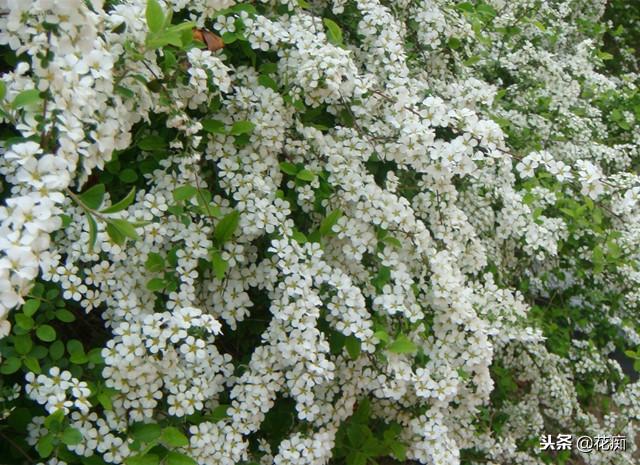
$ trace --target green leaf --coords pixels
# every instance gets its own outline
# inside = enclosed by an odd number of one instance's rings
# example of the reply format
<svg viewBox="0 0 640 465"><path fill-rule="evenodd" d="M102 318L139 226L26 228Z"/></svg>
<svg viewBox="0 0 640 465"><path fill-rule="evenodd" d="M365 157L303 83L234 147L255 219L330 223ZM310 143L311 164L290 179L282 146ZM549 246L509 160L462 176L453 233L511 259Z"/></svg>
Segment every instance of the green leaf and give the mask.
<svg viewBox="0 0 640 465"><path fill-rule="evenodd" d="M196 461L190 457L184 454L173 451L170 451L166 457L166 461L167 465L199 465Z"/></svg>
<svg viewBox="0 0 640 465"><path fill-rule="evenodd" d="M522 202L527 205L531 205L536 199L536 197L532 192L528 192L524 194L522 198Z"/></svg>
<svg viewBox="0 0 640 465"><path fill-rule="evenodd" d="M166 142L161 137L157 136L147 136L138 141L137 145L141 150L146 151L154 152L155 151L162 151L166 149Z"/></svg>
<svg viewBox="0 0 640 465"><path fill-rule="evenodd" d="M218 250L213 250L211 254L212 265L216 278L219 280L223 280L229 265L226 260L223 259Z"/></svg>
<svg viewBox="0 0 640 465"><path fill-rule="evenodd" d="M163 68L166 70L173 70L177 63L177 59L175 55L172 51L168 49L164 51ZM171 11L172 13L172 10L168 10Z"/></svg>
<svg viewBox="0 0 640 465"><path fill-rule="evenodd" d="M173 45L177 47L182 48L183 42L182 34L175 32L164 31L161 35L154 34L146 39L145 44L147 48L152 50L163 47L167 45Z"/></svg>
<svg viewBox="0 0 640 465"><path fill-rule="evenodd" d="M4 99L6 95L6 83L2 80L0 80L0 101L4 100Z"/></svg>
<svg viewBox="0 0 640 465"><path fill-rule="evenodd" d="M40 92L37 88L20 92L14 99L11 105L15 109L23 107L37 103L40 99Z"/></svg>
<svg viewBox="0 0 640 465"><path fill-rule="evenodd" d="M48 352L47 348L41 345L35 345L29 355L39 360L44 358L48 356Z"/></svg>
<svg viewBox="0 0 640 465"><path fill-rule="evenodd" d="M125 197L121 200L115 204L102 210L101 209L101 213L106 214L115 213L123 210L127 208L134 201L135 197L135 187L133 187Z"/></svg>
<svg viewBox="0 0 640 465"><path fill-rule="evenodd" d="M327 38L330 43L336 46L342 45L343 41L343 36L342 31L338 25L332 20L328 18L324 18L323 21L324 24L327 29Z"/></svg>
<svg viewBox="0 0 640 465"><path fill-rule="evenodd" d="M236 136L236 135L247 134L251 133L255 129L255 124L249 121L239 121L234 123L229 132L229 134Z"/></svg>
<svg viewBox="0 0 640 465"><path fill-rule="evenodd" d="M473 55L462 63L466 66L471 66L477 63L481 60L481 57L477 55Z"/></svg>
<svg viewBox="0 0 640 465"><path fill-rule="evenodd" d="M172 447L185 447L189 445L189 441L187 437L178 429L170 426L163 429L160 438L160 440L164 445Z"/></svg>
<svg viewBox="0 0 640 465"><path fill-rule="evenodd" d="M210 416L212 421L216 422L223 419L228 417L227 410L228 412L229 405L225 404L221 404L216 407L213 411Z"/></svg>
<svg viewBox="0 0 640 465"><path fill-rule="evenodd" d="M390 338L387 332L383 330L379 330L379 331L374 332L374 336L380 340L381 342L388 343L390 340Z"/></svg>
<svg viewBox="0 0 640 465"><path fill-rule="evenodd" d="M381 240L383 241L383 242L397 248L402 248L402 244L400 240L392 236L387 236Z"/></svg>
<svg viewBox="0 0 640 465"><path fill-rule="evenodd" d="M93 186L79 196L79 197L83 204L91 209L96 210L102 205L105 192L105 188L104 184L98 184Z"/></svg>
<svg viewBox="0 0 640 465"><path fill-rule="evenodd" d="M245 3L239 3L230 8L229 10L235 13L240 13L243 11L247 12L250 15L256 15L257 11L255 7L251 4Z"/></svg>
<svg viewBox="0 0 640 465"><path fill-rule="evenodd" d="M133 438L138 440L142 442L149 443L159 438L161 434L161 428L159 424L153 423L149 423L147 424L139 424L134 427L132 432Z"/></svg>
<svg viewBox="0 0 640 465"><path fill-rule="evenodd" d="M66 309L58 309L55 314L57 319L63 322L68 323L75 321L75 316L73 313Z"/></svg>
<svg viewBox="0 0 640 465"><path fill-rule="evenodd" d="M572 209L568 208L560 208L560 212L561 211L567 215L567 216L572 218L575 219L578 217L578 213L577 210Z"/></svg>
<svg viewBox="0 0 640 465"><path fill-rule="evenodd" d="M447 43L449 48L456 50L460 48L461 46L461 40L455 37L450 37Z"/></svg>
<svg viewBox="0 0 640 465"><path fill-rule="evenodd" d="M610 53L602 51L597 51L596 54L598 57L604 61L611 60L615 57Z"/></svg>
<svg viewBox="0 0 640 465"><path fill-rule="evenodd" d="M107 227L111 226L116 229L122 236L130 238L139 241L140 237L135 230L134 225L130 222L124 219L119 219L113 218L107 220Z"/></svg>
<svg viewBox="0 0 640 465"><path fill-rule="evenodd" d="M51 433L49 433L39 439L35 447L37 451L41 458L46 458L50 456L53 451L54 447L54 440L55 436Z"/></svg>
<svg viewBox="0 0 640 465"><path fill-rule="evenodd" d="M186 186L181 186L177 188L173 191L173 196L175 201L179 202L181 201L185 201L190 199L197 194L198 191L197 188L191 185L184 185Z"/></svg>
<svg viewBox="0 0 640 465"><path fill-rule="evenodd" d="M225 125L222 121L211 119L206 119L201 121L204 130L210 133L219 134L226 134L226 130Z"/></svg>
<svg viewBox="0 0 640 465"><path fill-rule="evenodd" d="M619 245L612 239L608 239L607 242L608 254L611 258L615 260L619 258L622 254L622 251Z"/></svg>
<svg viewBox="0 0 640 465"><path fill-rule="evenodd" d="M320 242L321 238L320 234L318 230L315 230L309 234L308 239L309 242Z"/></svg>
<svg viewBox="0 0 640 465"><path fill-rule="evenodd" d="M397 423L394 422L389 425L389 427L384 430L383 434L383 438L385 442L393 442L398 436L400 434L402 430L401 426Z"/></svg>
<svg viewBox="0 0 640 465"><path fill-rule="evenodd" d="M351 335L346 337L345 342L345 346L352 360L354 360L358 358L361 352L361 341L356 336Z"/></svg>
<svg viewBox="0 0 640 465"><path fill-rule="evenodd" d="M221 244L226 242L232 238L235 231L239 225L240 215L238 211L235 210L223 217L218 223L215 228L214 233L214 238L217 242Z"/></svg>
<svg viewBox="0 0 640 465"><path fill-rule="evenodd" d="M99 348L95 348L91 350L90 350L87 356L89 362L90 362L97 365L102 364L104 364L104 360L101 353L103 349Z"/></svg>
<svg viewBox="0 0 640 465"><path fill-rule="evenodd" d="M404 444L398 441L394 441L389 444L389 445L393 454L397 460L404 461L406 460L406 456L407 446Z"/></svg>
<svg viewBox="0 0 640 465"><path fill-rule="evenodd" d="M149 252L148 257L145 263L145 269L152 272L158 272L162 271L165 267L165 263L164 259L159 253Z"/></svg>
<svg viewBox="0 0 640 465"><path fill-rule="evenodd" d="M53 342L56 338L56 332L54 328L49 325L45 324L40 326L36 329L36 334L39 339L46 342Z"/></svg>
<svg viewBox="0 0 640 465"><path fill-rule="evenodd" d="M173 10L170 8L169 8L165 17L162 25L162 29L166 29L170 27L173 17Z"/></svg>
<svg viewBox="0 0 640 465"><path fill-rule="evenodd" d="M319 231L322 236L325 236L333 234L332 228L338 221L342 215L342 211L340 209L336 209L327 215L327 217L323 219L320 226Z"/></svg>
<svg viewBox="0 0 640 465"><path fill-rule="evenodd" d="M211 207L215 207L219 209L220 208L214 205L211 205L212 197L211 192L205 189L198 189L196 199L198 205L206 210ZM212 216L216 216L221 213L219 211L214 214L214 212L211 212Z"/></svg>
<svg viewBox="0 0 640 465"><path fill-rule="evenodd" d="M593 262L595 272L598 273L602 272L604 268L604 253L602 247L598 244L593 250L592 262Z"/></svg>
<svg viewBox="0 0 640 465"><path fill-rule="evenodd" d="M125 461L125 465L158 465L160 461L160 457L155 454L136 454L138 455L129 456Z"/></svg>
<svg viewBox="0 0 640 465"><path fill-rule="evenodd" d="M15 373L21 366L21 360L16 357L9 357L4 359L0 368L0 374L9 375Z"/></svg>
<svg viewBox="0 0 640 465"><path fill-rule="evenodd" d="M97 240L97 224L95 220L91 214L87 214L86 217L88 222L89 228L89 252L92 253L94 247Z"/></svg>
<svg viewBox="0 0 640 465"><path fill-rule="evenodd" d="M34 319L24 314L17 313L15 317L16 322L17 326L27 331L33 328L34 324Z"/></svg>
<svg viewBox="0 0 640 465"><path fill-rule="evenodd" d="M122 182L130 184L135 182L138 178L136 171L130 168L129 168L122 170L119 175L119 178Z"/></svg>
<svg viewBox="0 0 640 465"><path fill-rule="evenodd" d="M329 334L329 340L330 350L333 355L337 355L341 353L343 348L345 344L346 336L338 331L332 330Z"/></svg>
<svg viewBox="0 0 640 465"><path fill-rule="evenodd" d="M270 76L264 75L260 75L258 79L258 82L261 86L265 87L270 88L275 91L279 90L278 89L278 85L276 81L272 78Z"/></svg>
<svg viewBox="0 0 640 465"><path fill-rule="evenodd" d="M390 352L397 353L411 353L417 351L417 346L405 335L401 333L395 341L390 344L387 348Z"/></svg>
<svg viewBox="0 0 640 465"><path fill-rule="evenodd" d="M165 287L165 283L163 279L161 278L153 278L147 282L146 287L149 291L155 292L161 290Z"/></svg>
<svg viewBox="0 0 640 465"><path fill-rule="evenodd" d="M191 30L197 25L193 22L189 21L167 27L166 30L167 33L181 33L185 31L187 31L191 34Z"/></svg>
<svg viewBox="0 0 640 465"><path fill-rule="evenodd" d="M83 437L81 432L77 429L72 427L68 427L63 431L61 439L64 444L68 445L72 445L79 444L82 440Z"/></svg>
<svg viewBox="0 0 640 465"><path fill-rule="evenodd" d="M291 237L295 240L300 244L303 244L307 242L307 239L305 235L301 232L297 230L294 230L292 233Z"/></svg>
<svg viewBox="0 0 640 465"><path fill-rule="evenodd" d="M44 425L47 429L59 431L59 427L62 423L64 419L64 412L62 409L58 409L45 418Z"/></svg>
<svg viewBox="0 0 640 465"><path fill-rule="evenodd" d="M73 364L80 365L87 363L89 360L83 348L82 349L75 352L71 354L69 359Z"/></svg>
<svg viewBox="0 0 640 465"><path fill-rule="evenodd" d="M45 294L47 299L52 300L56 298L60 295L60 293L59 289L55 288L51 288Z"/></svg>
<svg viewBox="0 0 640 465"><path fill-rule="evenodd" d="M39 363L37 359L33 357L26 357L24 360L24 365L31 371L38 374L41 373L41 368Z"/></svg>
<svg viewBox="0 0 640 465"><path fill-rule="evenodd" d="M457 9L463 12L472 13L474 12L474 7L471 3L467 2L464 2L457 5L456 6Z"/></svg>
<svg viewBox="0 0 640 465"><path fill-rule="evenodd" d="M360 423L366 425L369 423L371 408L369 399L363 398L359 403L355 412L352 417L352 421L356 423Z"/></svg>
<svg viewBox="0 0 640 465"><path fill-rule="evenodd" d="M384 285L388 283L391 277L390 268L386 266L381 266L376 276L372 279L372 283L376 288L380 292Z"/></svg>
<svg viewBox="0 0 640 465"><path fill-rule="evenodd" d="M364 424L357 422L351 422L346 431L348 439L351 446L355 449L362 449L361 445L363 445L367 438L371 433L368 427Z"/></svg>
<svg viewBox="0 0 640 465"><path fill-rule="evenodd" d="M367 461L367 455L363 452L359 450L351 450L348 454L346 458L346 465L366 465Z"/></svg>
<svg viewBox="0 0 640 465"><path fill-rule="evenodd" d="M67 350L70 355L83 354L84 354L84 349L83 345L79 340L75 339L72 339L67 342Z"/></svg>
<svg viewBox="0 0 640 465"><path fill-rule="evenodd" d="M29 356L33 357L39 360L45 358L48 354L49 356L49 352L45 346L37 345L32 348L34 349L29 353Z"/></svg>
<svg viewBox="0 0 640 465"><path fill-rule="evenodd" d="M116 85L114 89L116 93L126 98L133 98L135 95L135 93L129 89L120 85Z"/></svg>
<svg viewBox="0 0 640 465"><path fill-rule="evenodd" d="M543 23L537 20L533 20L531 23L542 32L545 32L547 28L546 27Z"/></svg>
<svg viewBox="0 0 640 465"><path fill-rule="evenodd" d="M484 16L485 19L489 20L494 18L497 14L496 10L488 4L484 3L481 3L477 5L476 10L480 15Z"/></svg>
<svg viewBox="0 0 640 465"><path fill-rule="evenodd" d="M169 250L166 257L168 262L172 267L176 267L178 262L177 256L177 252L179 249L178 245L173 247L173 248Z"/></svg>
<svg viewBox="0 0 640 465"><path fill-rule="evenodd" d="M111 400L116 391L108 388L104 388L99 394L98 392L97 399L100 404L106 410L112 410L113 408Z"/></svg>
<svg viewBox="0 0 640 465"><path fill-rule="evenodd" d="M304 181L310 182L314 180L316 176L314 173L309 170L305 169L301 169L296 175L296 178L301 180Z"/></svg>
<svg viewBox="0 0 640 465"><path fill-rule="evenodd" d="M62 341L58 340L54 342L53 342L49 348L49 353L52 360L59 360L64 354L65 349L64 344Z"/></svg>
<svg viewBox="0 0 640 465"><path fill-rule="evenodd" d="M35 313L39 308L41 304L41 301L37 299L30 299L26 301L22 307L22 311L25 315L30 317L34 315Z"/></svg>
<svg viewBox="0 0 640 465"><path fill-rule="evenodd" d="M22 307L23 314L16 314L16 322L21 328L25 329L29 329L33 328L33 318L31 318L31 314L32 316L40 306L40 301L35 299L27 300ZM26 317L29 320L21 320Z"/></svg>
<svg viewBox="0 0 640 465"><path fill-rule="evenodd" d="M13 337L14 347L17 353L23 355L28 354L31 350L33 346L33 342L29 334L25 334L23 335L17 335Z"/></svg>
<svg viewBox="0 0 640 465"><path fill-rule="evenodd" d="M155 0L147 0L146 12L145 13L147 24L151 32L156 33L162 30L164 23L165 19L163 11L159 3Z"/></svg>
<svg viewBox="0 0 640 465"><path fill-rule="evenodd" d="M226 44L230 44L236 42L238 39L238 35L228 31L223 33L221 37L225 45Z"/></svg>
<svg viewBox="0 0 640 465"><path fill-rule="evenodd" d="M299 171L296 165L292 163L286 162L281 162L279 165L281 171L288 175L295 176L298 172Z"/></svg>

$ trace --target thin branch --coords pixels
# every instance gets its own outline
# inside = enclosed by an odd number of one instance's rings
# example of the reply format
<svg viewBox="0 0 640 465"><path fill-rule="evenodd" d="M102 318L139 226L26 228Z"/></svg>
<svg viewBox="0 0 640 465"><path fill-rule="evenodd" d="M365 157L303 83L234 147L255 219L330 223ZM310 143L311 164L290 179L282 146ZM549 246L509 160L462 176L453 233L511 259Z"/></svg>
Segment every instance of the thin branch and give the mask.
<svg viewBox="0 0 640 465"><path fill-rule="evenodd" d="M5 440L19 452L27 459L29 463L33 464L35 462L31 456L18 444L0 430L0 437L1 437Z"/></svg>
<svg viewBox="0 0 640 465"><path fill-rule="evenodd" d="M107 218L97 211L87 206L80 198L80 197L68 188L64 189L68 195L87 213L95 216L105 222L109 222Z"/></svg>

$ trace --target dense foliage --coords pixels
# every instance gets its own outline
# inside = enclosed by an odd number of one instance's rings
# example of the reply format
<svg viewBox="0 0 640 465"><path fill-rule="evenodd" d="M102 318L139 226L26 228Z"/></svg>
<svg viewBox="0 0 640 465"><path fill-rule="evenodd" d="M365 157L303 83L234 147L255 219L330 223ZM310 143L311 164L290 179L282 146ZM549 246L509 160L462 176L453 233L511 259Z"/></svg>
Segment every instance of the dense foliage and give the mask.
<svg viewBox="0 0 640 465"><path fill-rule="evenodd" d="M0 151L0 462L5 463L168 465L258 464L369 464L382 457L432 464L632 464L638 457L636 438L640 417L640 286L640 149L637 39L640 5L620 0L398 0L276 0L239 4L229 0L0 0ZM590 453L540 448L541 435L626 435L626 451Z"/></svg>

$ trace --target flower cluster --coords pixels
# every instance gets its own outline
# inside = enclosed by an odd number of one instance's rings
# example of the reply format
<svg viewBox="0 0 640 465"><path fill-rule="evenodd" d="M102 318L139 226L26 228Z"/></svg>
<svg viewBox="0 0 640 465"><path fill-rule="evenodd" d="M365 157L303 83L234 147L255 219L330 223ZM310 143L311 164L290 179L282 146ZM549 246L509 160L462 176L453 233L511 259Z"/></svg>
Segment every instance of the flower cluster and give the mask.
<svg viewBox="0 0 640 465"><path fill-rule="evenodd" d="M348 465L386 454L430 464L456 465L463 462L532 463L552 460L527 446L549 428L611 434L627 427L629 443L640 420L640 391L614 356L639 344L640 177L632 171L639 157L640 131L634 127L637 74L606 73L596 32L606 2L480 1L383 2L376 0L234 2L166 0L0 2L0 41L17 61L1 79L0 117L16 137L1 138L0 275L0 372L12 375L26 367L25 395L44 408L26 426L28 443L51 464L99 455L104 462L140 464L166 458L166 463L233 464L247 461L286 465L325 464L342 450L353 450ZM95 352L88 357L61 325L65 322ZM66 428L60 436L51 423L60 410ZM197 38L216 33L219 47ZM635 444L614 460L631 460ZM35 280L53 293L32 292ZM603 398L610 399L610 411L599 411Z"/></svg>
<svg viewBox="0 0 640 465"><path fill-rule="evenodd" d="M67 415L72 408L86 414L92 406L88 399L91 393L86 382L74 378L69 371L62 371L57 367L52 367L49 371L49 376L42 374L36 376L31 372L27 374L26 379L27 383L25 389L26 394L32 399L40 404L44 405L45 409L50 413L54 413L58 410L63 410ZM71 391L71 399L68 398L68 391Z"/></svg>

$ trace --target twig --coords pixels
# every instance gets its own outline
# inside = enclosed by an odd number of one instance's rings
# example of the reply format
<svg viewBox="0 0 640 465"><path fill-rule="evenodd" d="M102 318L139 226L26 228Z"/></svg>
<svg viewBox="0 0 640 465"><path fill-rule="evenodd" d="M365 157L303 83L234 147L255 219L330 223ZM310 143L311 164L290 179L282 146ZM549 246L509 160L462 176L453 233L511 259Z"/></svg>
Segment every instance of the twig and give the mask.
<svg viewBox="0 0 640 465"><path fill-rule="evenodd" d="M32 464L35 463L35 462L29 454L18 444L9 437L7 436L0 430L0 436L16 449L19 452Z"/></svg>
<svg viewBox="0 0 640 465"><path fill-rule="evenodd" d="M103 221L108 222L107 218L97 211L87 206L80 198L80 197L68 188L65 188L66 193L87 213L95 216Z"/></svg>

